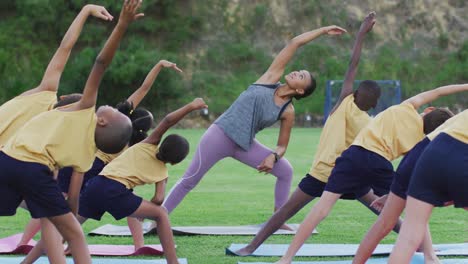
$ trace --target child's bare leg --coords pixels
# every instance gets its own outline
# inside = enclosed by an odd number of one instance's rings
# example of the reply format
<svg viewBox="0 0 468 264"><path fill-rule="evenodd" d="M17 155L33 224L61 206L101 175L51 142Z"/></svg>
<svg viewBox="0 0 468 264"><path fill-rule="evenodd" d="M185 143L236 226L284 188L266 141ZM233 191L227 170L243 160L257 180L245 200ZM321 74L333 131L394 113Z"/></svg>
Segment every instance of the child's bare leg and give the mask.
<svg viewBox="0 0 468 264"><path fill-rule="evenodd" d="M429 225L427 225L426 232L424 238L422 242L422 247L424 255L425 264L439 264L441 263L436 254L433 247L430 231Z"/></svg>
<svg viewBox="0 0 468 264"><path fill-rule="evenodd" d="M33 263L43 255L45 251L45 247L43 242L44 241L40 240L38 242L28 254L22 261L21 264L31 264Z"/></svg>
<svg viewBox="0 0 468 264"><path fill-rule="evenodd" d="M50 263L66 263L66 260L63 248L62 237L58 231L52 223L46 218L40 218L41 226L41 241L43 241L44 248L46 249L47 255Z"/></svg>
<svg viewBox="0 0 468 264"><path fill-rule="evenodd" d="M277 211L273 215L254 238L247 246L236 251L236 254L243 256L249 255L253 253L264 241L276 231L289 219L293 216L301 209L307 204L315 198L308 195L298 188L297 188L286 203Z"/></svg>
<svg viewBox="0 0 468 264"><path fill-rule="evenodd" d="M361 242L359 247L353 260L353 264L364 264L371 256L373 252L382 239L393 229L395 225L398 221L401 214L405 206L405 200L390 192L384 207L377 220L368 232L364 238Z"/></svg>
<svg viewBox="0 0 468 264"><path fill-rule="evenodd" d="M326 218L333 207L338 200L341 196L341 194L332 193L325 190L318 202L314 205L309 213L301 224L288 249L285 255L276 263L279 264L288 264L292 262L293 258L297 252L320 222Z"/></svg>
<svg viewBox="0 0 468 264"><path fill-rule="evenodd" d="M150 202L143 200L141 204L137 210L130 217L142 218L146 218L157 221L157 230L160 241L164 250L164 254L166 258L168 264L179 264L176 254L174 241L171 227L167 211L165 209Z"/></svg>
<svg viewBox="0 0 468 264"><path fill-rule="evenodd" d="M143 232L142 223L139 219L132 217L127 217L127 220L128 226L132 235L134 244L135 250L136 251L142 247L144 246L144 239Z"/></svg>
<svg viewBox="0 0 468 264"><path fill-rule="evenodd" d="M26 226L23 234L17 246L26 245L27 245L30 240L39 232L41 228L40 221L39 219L31 219Z"/></svg>
<svg viewBox="0 0 468 264"><path fill-rule="evenodd" d="M409 263L412 256L423 239L426 232L428 221L433 209L433 205L427 203L408 196L406 206L406 213L405 220L402 226L402 229L399 235L395 246L393 249L388 263L394 264Z"/></svg>
<svg viewBox="0 0 468 264"><path fill-rule="evenodd" d="M55 226L68 243L70 249L74 260L74 263L79 264L91 264L91 259L88 247L81 227L79 223L75 217L72 213L67 213L67 214L48 218Z"/></svg>

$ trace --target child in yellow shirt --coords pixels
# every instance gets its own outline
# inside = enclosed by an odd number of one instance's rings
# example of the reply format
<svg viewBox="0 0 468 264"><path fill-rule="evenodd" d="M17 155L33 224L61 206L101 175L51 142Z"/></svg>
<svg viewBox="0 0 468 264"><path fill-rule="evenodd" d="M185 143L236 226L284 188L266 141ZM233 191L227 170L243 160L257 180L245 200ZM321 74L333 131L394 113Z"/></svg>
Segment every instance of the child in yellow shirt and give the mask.
<svg viewBox="0 0 468 264"><path fill-rule="evenodd" d="M421 117L417 111L418 108L433 101L439 97L468 90L468 84L463 85L449 85L421 93L406 100L401 104L391 107L377 115L358 135L351 146L337 159L324 192L319 200L313 207L301 225L286 253L276 264L282 264L291 263L294 256L299 249L310 235L313 230L329 213L338 199L344 194L353 193L359 198L365 195L372 194L374 189L385 189L389 190L394 176L393 167L390 162L411 150L416 144L424 138L424 134L430 133L448 118L444 111L433 111Z"/></svg>
<svg viewBox="0 0 468 264"><path fill-rule="evenodd" d="M142 1L131 0L124 3L118 23L95 62L84 89L82 98L76 103L40 114L25 124L6 144L0 154L0 191L4 197L0 203L0 215L11 215L15 214L17 206L24 199L33 218L41 218L43 237L47 243L48 255L50 262L55 263L65 262L60 239L57 235L55 228L68 241L75 263L92 263L82 230L74 215L78 209L78 196L83 175L91 166L97 148L109 153L116 153L122 150L128 143L132 130L129 118L110 106L101 106L95 113L95 107L99 85L106 69L111 62L120 41L129 24L143 14L135 14ZM68 166L73 167L72 185L67 202L63 197L57 183L52 176L52 170Z"/></svg>
<svg viewBox="0 0 468 264"><path fill-rule="evenodd" d="M147 218L157 222L157 230L168 264L178 264L171 228L167 211L161 205L164 199L165 187L168 176L166 164L176 165L188 155L189 145L185 138L174 134L167 136L163 141L162 138L166 131L190 112L207 107L203 99L197 98L185 106L167 115L157 126L150 136L141 142L134 145L112 161L101 171L100 175L91 179L81 195L78 220L82 223L89 218L100 220L104 213L108 212L117 220L127 217L142 218ZM155 193L151 201L146 201L133 193L133 188L140 185L155 183Z"/></svg>
<svg viewBox="0 0 468 264"><path fill-rule="evenodd" d="M418 243L423 240L430 216L434 207L439 207L452 204L456 207L468 210L468 195L466 191L468 188L468 110L466 110L456 116L457 118L440 131L439 133L429 144L418 160L413 173L408 189L408 197L405 209L406 213L404 222L400 233L389 259L389 263L395 264L405 263L409 263L411 258L415 251Z"/></svg>

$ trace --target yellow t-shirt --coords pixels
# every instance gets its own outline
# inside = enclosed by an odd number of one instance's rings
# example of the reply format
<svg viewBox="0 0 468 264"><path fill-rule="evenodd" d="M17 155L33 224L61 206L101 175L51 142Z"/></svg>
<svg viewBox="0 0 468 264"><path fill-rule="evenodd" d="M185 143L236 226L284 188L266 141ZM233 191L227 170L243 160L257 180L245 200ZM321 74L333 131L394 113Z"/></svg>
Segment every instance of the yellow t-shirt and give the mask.
<svg viewBox="0 0 468 264"><path fill-rule="evenodd" d="M84 173L90 169L94 160L96 151L95 140L94 136L96 127L97 118L95 114L95 107L81 110L68 112L56 109L40 114L29 121L7 142L2 151L8 155L18 160L43 164L49 167L51 171L65 167L73 167L74 170Z"/></svg>
<svg viewBox="0 0 468 264"><path fill-rule="evenodd" d="M45 112L53 108L53 106L57 101L57 97L56 92L48 91L44 91L28 95L20 95L8 101L0 106L0 147L5 145L8 140L28 121L38 114Z"/></svg>
<svg viewBox="0 0 468 264"><path fill-rule="evenodd" d="M104 164L108 164L113 160L122 154L128 147L126 146L121 152L114 154L110 154L103 152L102 151L98 149L96 153L96 157L100 159L100 160L104 162Z"/></svg>
<svg viewBox="0 0 468 264"><path fill-rule="evenodd" d="M410 150L420 141L424 138L423 125L423 120L411 103L403 103L391 107L380 113L359 133L352 145L357 145L376 153L391 161L406 153Z"/></svg>
<svg viewBox="0 0 468 264"><path fill-rule="evenodd" d="M468 144L468 109L467 109L444 122L444 123L431 133L427 137L432 141L437 135L441 133L445 133L462 142Z"/></svg>
<svg viewBox="0 0 468 264"><path fill-rule="evenodd" d="M360 110L354 102L354 95L349 95L344 99L336 110L328 118L323 128L320 138L317 151L309 173L312 176L323 182L327 182L332 170L335 165L335 160L340 156L343 151L349 147L361 129L367 125L371 119L367 113L367 112Z"/></svg>
<svg viewBox="0 0 468 264"><path fill-rule="evenodd" d="M119 182L125 185L128 189L132 189L136 186L140 185L156 183L166 179L168 176L168 171L165 163L157 159L156 156L159 150L159 146L146 143L138 143L129 148L106 166L104 168L100 174L108 178Z"/></svg>

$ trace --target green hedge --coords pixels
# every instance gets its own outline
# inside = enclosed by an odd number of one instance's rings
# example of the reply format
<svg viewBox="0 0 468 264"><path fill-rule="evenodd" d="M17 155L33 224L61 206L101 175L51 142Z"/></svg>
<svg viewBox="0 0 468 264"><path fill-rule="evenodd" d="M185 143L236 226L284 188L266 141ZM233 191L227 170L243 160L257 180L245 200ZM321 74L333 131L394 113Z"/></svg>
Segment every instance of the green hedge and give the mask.
<svg viewBox="0 0 468 264"><path fill-rule="evenodd" d="M249 84L253 82L267 69L273 58L285 44L285 40L298 34L311 14L333 12L319 1L301 1L304 5L294 4L290 6L298 15L297 20L288 26L279 24L274 18L269 3L250 3L249 9L241 5L236 7L228 0L189 1L145 0L143 9L147 17L131 26L112 64L103 81L99 98L100 103L113 104L125 98L139 86L152 66L160 59L172 60L187 72L183 76L171 71L162 71L144 104L158 114L166 112L195 97L204 97L209 104L211 113L221 114ZM47 64L72 20L87 0L17 0L0 2L0 70L2 78L2 88L0 92L0 103L38 84ZM455 51L447 51L447 35L435 36L437 46L431 50L417 51L411 50L411 45L398 45L391 43L375 48L376 38L372 33L366 41L357 79L398 79L402 82L404 98L425 90L446 84L468 82L468 40ZM298 113L322 113L325 82L329 79L342 79L346 70L353 40L352 33L340 38L324 37L302 48L286 70L309 69L318 79L318 91L311 97L295 104ZM111 31L115 22L107 23L91 18L87 23L65 70L59 94L81 91L97 54ZM336 18L339 25L345 15L339 6L334 6L335 17L324 15L317 23L329 24ZM122 1L101 0L96 2L105 6L117 19ZM464 96L455 96L436 102L443 105L452 104L466 105L468 98ZM356 20L351 29L356 29ZM286 38L283 32L289 32Z"/></svg>

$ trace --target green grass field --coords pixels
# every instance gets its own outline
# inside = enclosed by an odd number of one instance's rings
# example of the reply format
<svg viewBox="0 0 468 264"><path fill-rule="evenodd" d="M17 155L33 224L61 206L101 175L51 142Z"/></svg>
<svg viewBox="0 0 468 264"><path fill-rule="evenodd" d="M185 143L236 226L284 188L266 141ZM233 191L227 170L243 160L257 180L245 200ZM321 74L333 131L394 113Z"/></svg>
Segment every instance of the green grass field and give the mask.
<svg viewBox="0 0 468 264"><path fill-rule="evenodd" d="M172 224L177 226L202 225L235 225L258 224L266 221L273 212L273 188L275 180L274 176L261 174L255 170L231 159L226 159L214 166L196 188L194 189L171 215ZM376 218L371 212L355 201L339 201L329 217L317 228L320 233L308 239L308 243L359 243L362 238ZM205 264L236 263L240 260L247 261L274 261L278 258L245 258L225 256L223 249L233 243L247 243L253 238L249 236L191 236L183 237L177 236L176 240L178 256L185 258L192 264ZM436 208L430 221L434 243L449 243L466 242L468 238L468 219L466 211L449 208ZM293 132L286 156L294 168L293 191L302 177L309 171L321 130L314 128L296 128ZM171 167L168 189L180 178L188 165L204 130L174 130L173 132L186 136L191 144L191 155L181 164ZM29 214L20 208L14 217L0 217L0 237L6 236L21 232L29 219ZM131 238L109 237L86 237L89 244L132 244ZM279 129L267 129L259 134L256 138L269 147L275 146ZM85 233L105 223L127 224L125 220L117 222L107 213L101 222L90 220L83 226ZM154 186L144 186L136 189L137 193L147 199L152 198ZM265 243L290 243L292 236L273 236ZM290 223L300 223L315 200L290 221ZM146 235L145 242L149 244L159 243L158 237ZM382 242L394 243L396 236L392 233ZM303 260L314 260L314 258L296 258Z"/></svg>

